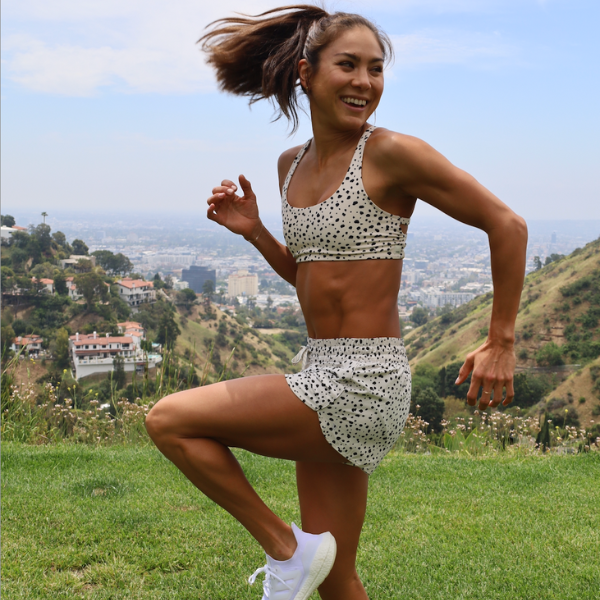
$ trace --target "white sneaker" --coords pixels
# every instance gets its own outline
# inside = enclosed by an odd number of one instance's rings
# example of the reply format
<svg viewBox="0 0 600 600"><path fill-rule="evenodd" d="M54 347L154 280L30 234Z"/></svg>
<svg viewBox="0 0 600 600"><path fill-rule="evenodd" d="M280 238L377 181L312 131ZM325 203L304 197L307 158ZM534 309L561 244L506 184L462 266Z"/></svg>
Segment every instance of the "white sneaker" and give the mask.
<svg viewBox="0 0 600 600"><path fill-rule="evenodd" d="M263 583L264 594L262 600L307 600L328 575L334 563L336 552L336 543L332 534L328 532L318 535L309 534L302 531L292 522L292 529L298 543L297 549L292 557L285 561L278 561L267 555L267 563L264 567L257 569L249 579L249 583L253 584L260 573L266 574Z"/></svg>

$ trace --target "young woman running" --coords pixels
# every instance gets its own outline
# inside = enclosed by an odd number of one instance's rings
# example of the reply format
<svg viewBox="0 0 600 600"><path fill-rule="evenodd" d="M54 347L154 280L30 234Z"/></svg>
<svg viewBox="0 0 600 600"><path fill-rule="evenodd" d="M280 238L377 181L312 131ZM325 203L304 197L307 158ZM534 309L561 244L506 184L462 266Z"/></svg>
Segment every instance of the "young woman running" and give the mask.
<svg viewBox="0 0 600 600"><path fill-rule="evenodd" d="M286 246L277 241L262 224L251 184L242 174L238 185L229 179L212 189L207 216L253 244L281 277L296 287L310 338L296 360L303 360L300 374L247 377L177 393L162 399L150 412L145 425L158 448L204 493L241 522L267 553L267 564L250 578L264 572L264 600L306 600L317 587L323 600L363 600L368 597L354 567L367 501L368 477L397 440L407 417L410 399L410 373L400 333L397 305L407 227L418 198L456 219L485 231L489 237L495 294L487 342L466 357L457 384L473 373L467 403L481 407L509 404L513 397L514 327L523 281L527 232L525 222L483 186L419 139L370 125L368 121L383 96L383 67L392 50L388 37L360 15L327 12L312 5L296 5L273 10L254 17L221 19L201 40L223 90L257 99L270 98L296 128L298 95L304 92L309 103L314 138L281 154L278 165ZM241 448L262 455L295 461L302 529L287 524L274 514L250 486L230 448Z"/></svg>

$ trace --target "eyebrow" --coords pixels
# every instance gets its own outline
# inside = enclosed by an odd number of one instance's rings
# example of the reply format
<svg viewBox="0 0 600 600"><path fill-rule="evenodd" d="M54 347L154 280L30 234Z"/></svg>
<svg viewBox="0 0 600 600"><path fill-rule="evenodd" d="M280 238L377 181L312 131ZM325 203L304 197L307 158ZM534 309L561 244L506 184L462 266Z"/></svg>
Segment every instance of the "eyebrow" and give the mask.
<svg viewBox="0 0 600 600"><path fill-rule="evenodd" d="M339 56L341 55L349 57L358 62L360 62L360 57L354 54L346 52L339 52L341 53L337 53L333 56ZM383 58L376 57L372 59L368 62L384 62Z"/></svg>

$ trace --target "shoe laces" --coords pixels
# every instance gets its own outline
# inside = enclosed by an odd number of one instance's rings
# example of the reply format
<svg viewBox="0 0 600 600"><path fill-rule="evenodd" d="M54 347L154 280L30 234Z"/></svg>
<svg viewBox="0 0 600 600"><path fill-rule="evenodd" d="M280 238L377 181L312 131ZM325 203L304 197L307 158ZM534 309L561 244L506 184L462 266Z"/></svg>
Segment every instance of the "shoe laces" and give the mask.
<svg viewBox="0 0 600 600"><path fill-rule="evenodd" d="M255 583L256 578L259 574L264 573L266 578L263 581L263 585L264 597L269 598L271 587L271 580L274 579L278 580L279 582L292 591L293 588L274 572L270 566L267 563L265 566L258 569L249 577L248 581L251 585Z"/></svg>

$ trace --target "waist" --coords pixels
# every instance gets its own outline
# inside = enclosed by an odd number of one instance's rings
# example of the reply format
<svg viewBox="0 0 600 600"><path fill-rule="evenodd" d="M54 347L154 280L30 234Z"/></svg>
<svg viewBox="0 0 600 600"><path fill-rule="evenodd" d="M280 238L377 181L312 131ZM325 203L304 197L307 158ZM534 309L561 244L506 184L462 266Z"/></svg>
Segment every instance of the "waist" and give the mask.
<svg viewBox="0 0 600 600"><path fill-rule="evenodd" d="M306 322L309 338L361 338L400 337L400 329L397 305L397 300L400 283L401 261L361 261L349 263L314 262L298 264L296 286L298 297Z"/></svg>

